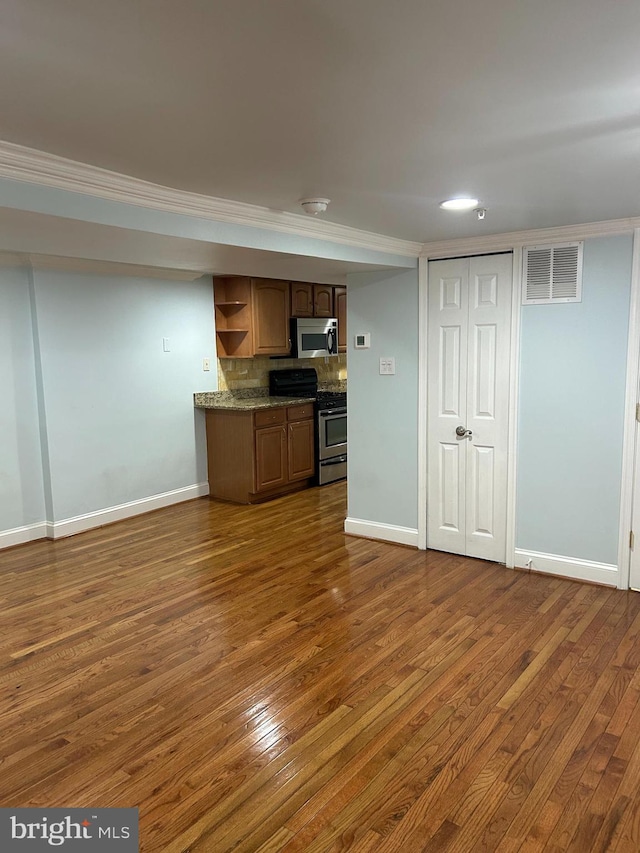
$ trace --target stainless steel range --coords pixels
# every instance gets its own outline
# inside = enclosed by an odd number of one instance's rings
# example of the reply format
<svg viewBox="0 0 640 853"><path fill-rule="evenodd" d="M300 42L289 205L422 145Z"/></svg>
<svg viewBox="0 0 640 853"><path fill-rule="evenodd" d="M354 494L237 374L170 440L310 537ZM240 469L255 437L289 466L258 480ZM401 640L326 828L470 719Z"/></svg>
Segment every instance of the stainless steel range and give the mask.
<svg viewBox="0 0 640 853"><path fill-rule="evenodd" d="M346 478L347 472L347 393L321 392L317 394L316 405L317 475L319 485Z"/></svg>
<svg viewBox="0 0 640 853"><path fill-rule="evenodd" d="M315 398L315 437L316 481L319 486L347 478L347 392L318 391L317 374L315 368L294 368L270 371L269 376L270 395L275 396Z"/></svg>

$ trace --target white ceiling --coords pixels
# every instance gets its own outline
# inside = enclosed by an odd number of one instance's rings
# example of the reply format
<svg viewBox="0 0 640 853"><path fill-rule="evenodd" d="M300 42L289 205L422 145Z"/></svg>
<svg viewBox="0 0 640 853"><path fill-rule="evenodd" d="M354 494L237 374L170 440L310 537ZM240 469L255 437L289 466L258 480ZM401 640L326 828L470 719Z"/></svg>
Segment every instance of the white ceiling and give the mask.
<svg viewBox="0 0 640 853"><path fill-rule="evenodd" d="M300 197L316 194L332 198L326 220L414 241L432 240L627 217L640 215L640 3L636 0L266 0L3 0L0 10L0 138L167 186L298 213ZM444 213L436 204L445 197L464 193L476 195L489 210L483 223L470 214Z"/></svg>

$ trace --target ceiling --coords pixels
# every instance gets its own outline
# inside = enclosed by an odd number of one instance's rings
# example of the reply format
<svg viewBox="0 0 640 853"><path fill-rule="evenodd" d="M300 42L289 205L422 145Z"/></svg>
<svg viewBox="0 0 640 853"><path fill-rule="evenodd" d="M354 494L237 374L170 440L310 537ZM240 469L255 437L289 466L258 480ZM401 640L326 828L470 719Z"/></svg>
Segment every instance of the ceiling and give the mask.
<svg viewBox="0 0 640 853"><path fill-rule="evenodd" d="M301 196L320 195L332 198L325 220L413 241L427 241L636 216L640 214L640 2L632 0L256 0L3 0L0 10L0 138L166 186L297 213ZM448 213L438 209L438 201L458 193L475 195L489 211L481 223L473 213Z"/></svg>

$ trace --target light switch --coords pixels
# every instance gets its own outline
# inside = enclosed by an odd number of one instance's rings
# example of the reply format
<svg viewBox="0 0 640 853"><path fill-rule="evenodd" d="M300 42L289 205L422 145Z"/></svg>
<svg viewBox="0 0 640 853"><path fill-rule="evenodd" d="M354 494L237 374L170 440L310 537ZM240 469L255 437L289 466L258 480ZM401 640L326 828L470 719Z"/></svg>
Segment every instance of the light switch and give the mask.
<svg viewBox="0 0 640 853"><path fill-rule="evenodd" d="M162 340L163 344L163 350L164 352L168 352L170 351L170 347L169 338L164 336Z"/></svg>
<svg viewBox="0 0 640 853"><path fill-rule="evenodd" d="M380 375L395 375L395 357L386 357L380 358L379 365L379 371Z"/></svg>
<svg viewBox="0 0 640 853"><path fill-rule="evenodd" d="M203 371L210 371L210 359L208 358L204 358L203 361Z"/></svg>

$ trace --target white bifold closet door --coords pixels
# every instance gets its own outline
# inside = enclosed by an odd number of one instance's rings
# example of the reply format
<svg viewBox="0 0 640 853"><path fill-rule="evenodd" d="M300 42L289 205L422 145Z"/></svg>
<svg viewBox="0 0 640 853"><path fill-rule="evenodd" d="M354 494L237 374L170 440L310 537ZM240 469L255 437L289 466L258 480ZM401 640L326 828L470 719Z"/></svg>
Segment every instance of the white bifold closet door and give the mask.
<svg viewBox="0 0 640 853"><path fill-rule="evenodd" d="M512 253L429 262L428 289L428 444L427 547L504 563L506 556L507 470L511 306L512 294Z"/></svg>

